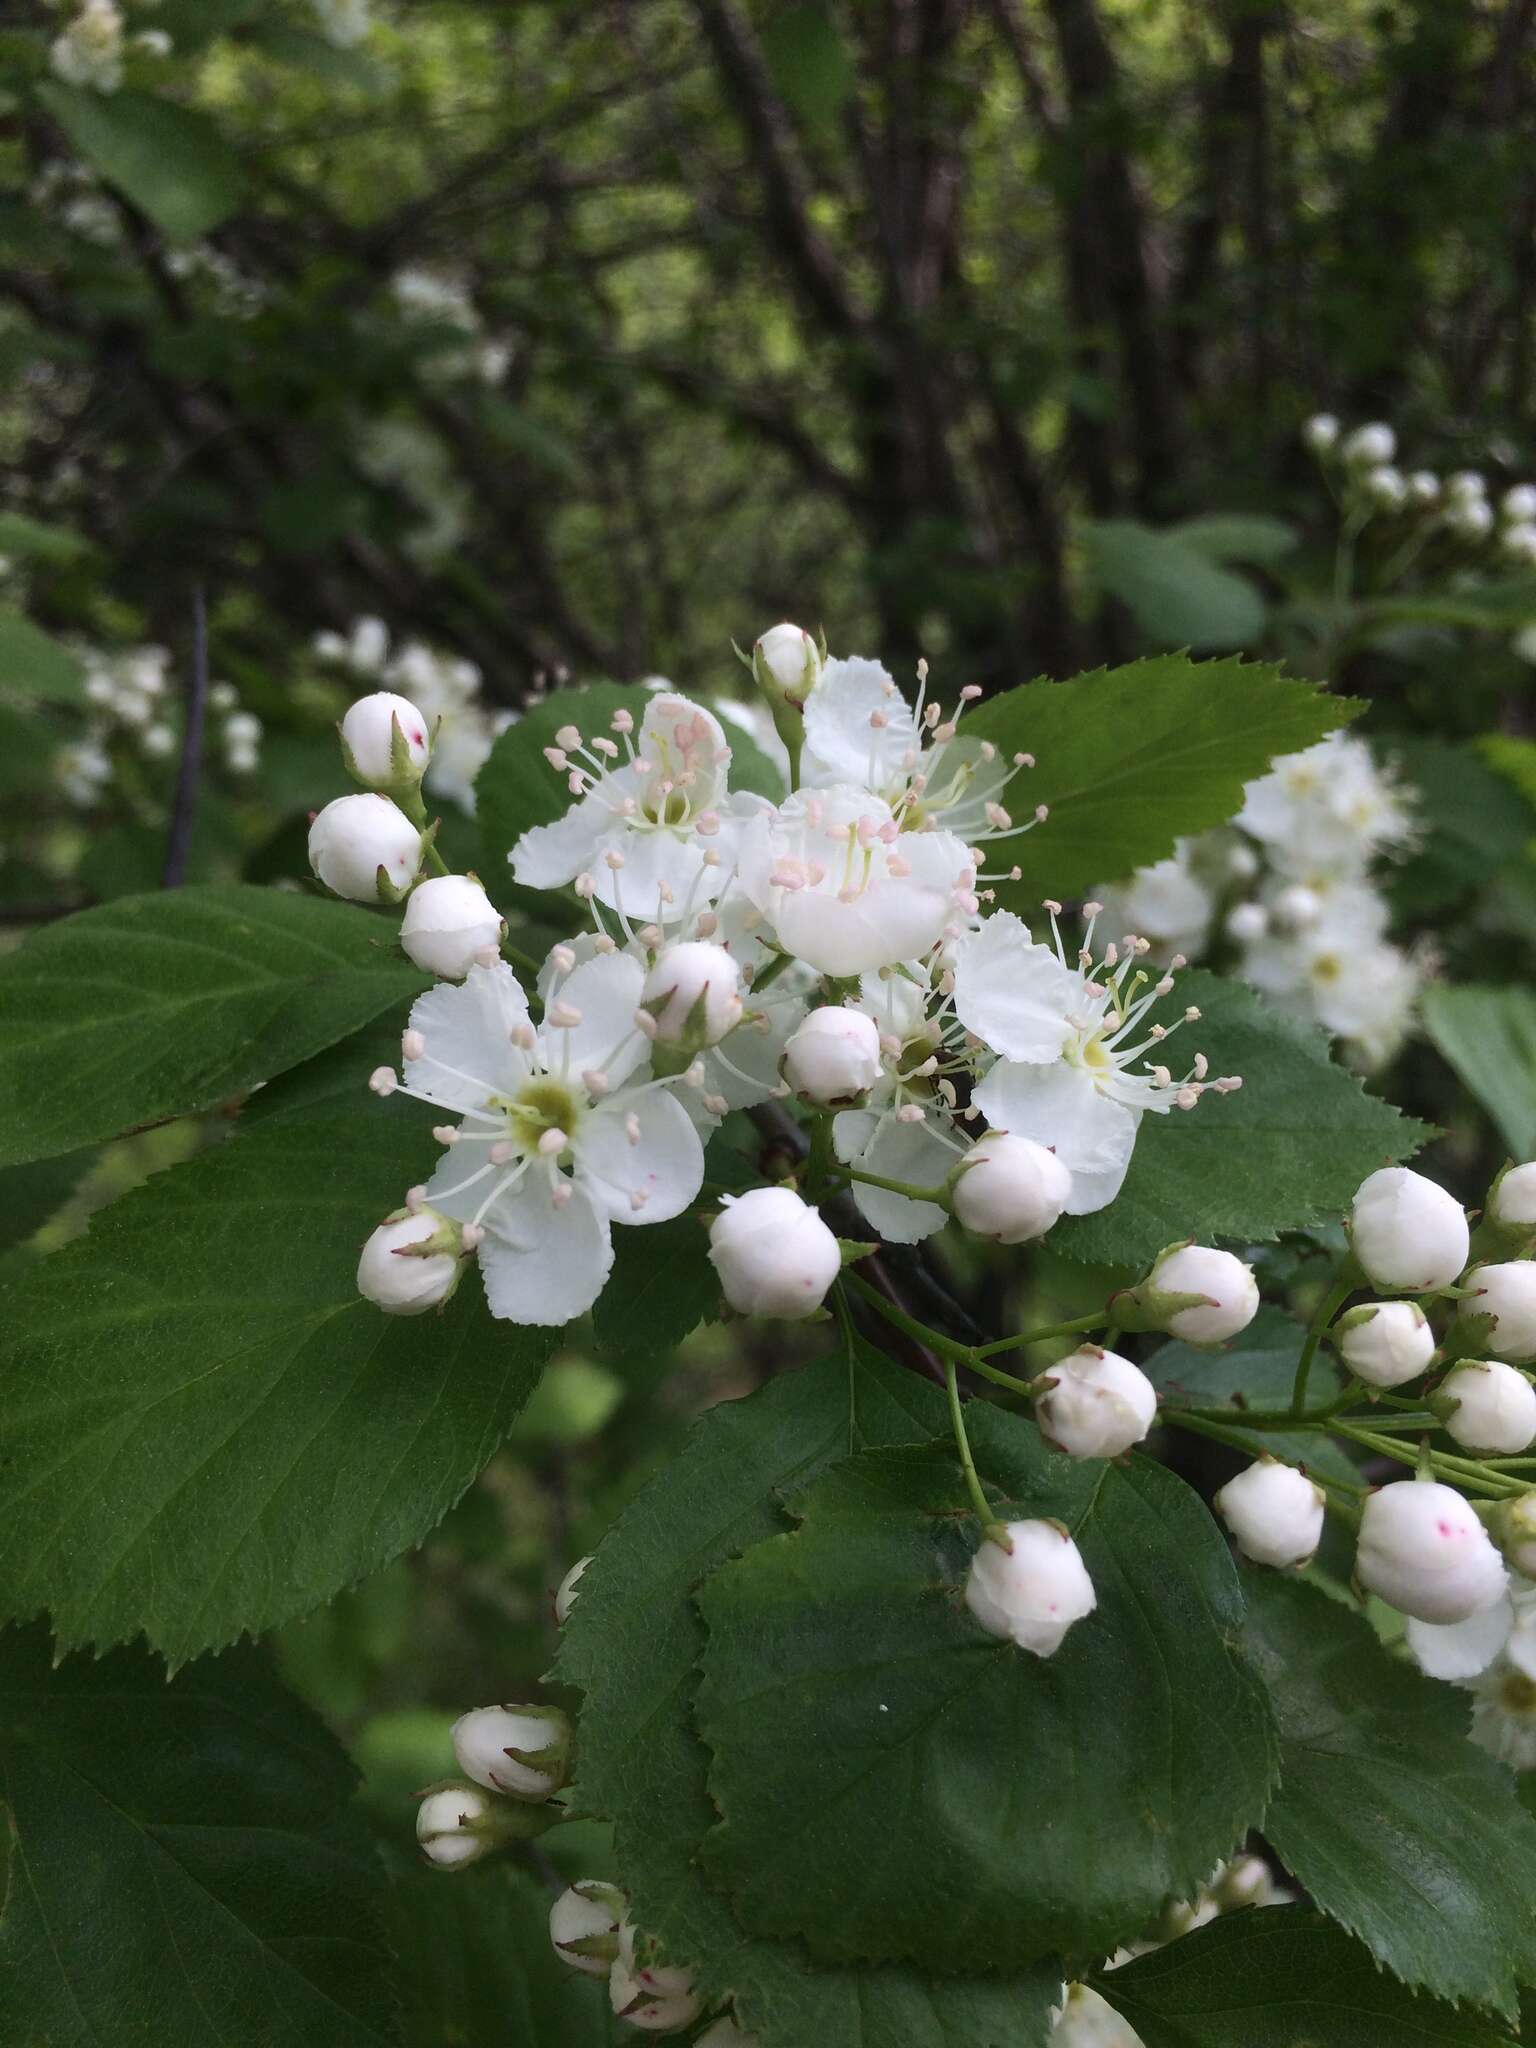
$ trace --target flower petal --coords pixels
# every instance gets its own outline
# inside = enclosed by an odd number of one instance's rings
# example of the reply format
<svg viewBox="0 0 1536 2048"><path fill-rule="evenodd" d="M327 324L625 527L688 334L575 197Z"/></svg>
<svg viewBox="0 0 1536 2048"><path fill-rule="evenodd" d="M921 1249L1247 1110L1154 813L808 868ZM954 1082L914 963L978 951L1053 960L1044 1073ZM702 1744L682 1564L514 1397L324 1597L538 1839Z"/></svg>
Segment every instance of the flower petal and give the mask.
<svg viewBox="0 0 1536 2048"><path fill-rule="evenodd" d="M545 1022L540 1035L544 1059L551 1074L575 1079L586 1071L599 1070L606 1074L611 1087L616 1087L648 1057L648 1043L633 1022L644 984L646 971L640 961L629 954L616 952L581 960L564 980L552 985L553 1008L564 1003L579 1013L580 1023L565 1028Z"/></svg>
<svg viewBox="0 0 1536 2048"><path fill-rule="evenodd" d="M957 943L954 960L956 1013L968 1029L1007 1060L1042 1064L1057 1060L1073 1032L1067 1019L1081 998L1081 976L1068 971L1052 949L1033 941L1027 926L1013 913L997 912Z"/></svg>
<svg viewBox="0 0 1536 2048"><path fill-rule="evenodd" d="M512 969L501 961L488 966L473 965L462 984L440 983L417 1000L410 1013L410 1028L421 1033L427 1047L423 1058L403 1062L406 1082L448 1108L464 1111L481 1107L492 1097L514 1093L530 1071L529 1058L511 1043L511 1031L528 1021L528 1003Z"/></svg>
<svg viewBox="0 0 1536 2048"><path fill-rule="evenodd" d="M832 1143L841 1162L856 1165L887 1178L907 1181L920 1186L935 1186L942 1182L961 1156L939 1136L933 1120L905 1124L892 1115L880 1116L867 1111L844 1111L834 1119ZM915 1244L943 1227L949 1218L946 1209L934 1203L922 1202L885 1190L855 1183L850 1191L861 1214L881 1237L893 1243Z"/></svg>
<svg viewBox="0 0 1536 2048"><path fill-rule="evenodd" d="M1066 1206L1066 1214L1089 1214L1106 1206L1120 1192L1134 1147L1141 1113L1102 1093L1086 1070L1063 1060L1048 1066L999 1062L976 1089L974 1098L993 1129L1028 1137L1054 1151L1072 1175L1072 1191Z"/></svg>
<svg viewBox="0 0 1536 2048"><path fill-rule="evenodd" d="M670 1090L652 1089L645 1092L631 1091L608 1100L584 1119L575 1140L576 1180L595 1206L615 1222L638 1225L666 1221L680 1214L697 1197L703 1176L704 1162L702 1142L684 1107ZM637 1208L634 1197L643 1197Z"/></svg>
<svg viewBox="0 0 1536 2048"><path fill-rule="evenodd" d="M1409 1618L1405 1632L1408 1646L1420 1669L1429 1677L1449 1681L1465 1681L1477 1677L1495 1661L1509 1639L1514 1618L1510 1602L1504 1598L1491 1607L1459 1623L1436 1625Z"/></svg>
<svg viewBox="0 0 1536 2048"><path fill-rule="evenodd" d="M860 786L883 795L904 782L903 756L917 744L913 716L889 672L877 661L862 656L828 660L806 703L804 714L806 761L802 765L804 781ZM872 716L883 720L879 727L871 724Z"/></svg>
<svg viewBox="0 0 1536 2048"><path fill-rule="evenodd" d="M612 799L601 793L589 793L552 823L531 827L520 836L510 855L514 880L523 887L546 889L564 886L586 869L596 875L601 867L600 851L613 833L616 821L612 814Z"/></svg>
<svg viewBox="0 0 1536 2048"><path fill-rule="evenodd" d="M491 1314L518 1323L553 1327L562 1326L592 1307L612 1269L613 1253L608 1222L577 1185L563 1208L552 1203L547 1169L535 1167L518 1188L517 1197L486 1217L486 1234L477 1252Z"/></svg>

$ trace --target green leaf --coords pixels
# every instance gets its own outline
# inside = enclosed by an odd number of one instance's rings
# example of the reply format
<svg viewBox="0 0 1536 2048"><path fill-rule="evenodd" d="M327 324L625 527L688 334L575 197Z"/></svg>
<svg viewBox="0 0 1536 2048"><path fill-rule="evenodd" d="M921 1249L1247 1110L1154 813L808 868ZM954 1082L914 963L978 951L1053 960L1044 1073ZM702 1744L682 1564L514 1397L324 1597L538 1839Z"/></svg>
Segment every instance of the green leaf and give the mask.
<svg viewBox="0 0 1536 2048"><path fill-rule="evenodd" d="M109 96L48 80L36 87L36 97L87 161L173 241L193 241L206 234L236 210L243 196L244 177L239 163L212 120L201 111L155 95L124 89Z"/></svg>
<svg viewBox="0 0 1536 2048"><path fill-rule="evenodd" d="M1264 515L1235 513L1215 513L1184 520L1165 531L1185 549L1193 549L1219 562L1243 562L1270 567L1294 550L1299 542L1296 529L1283 520Z"/></svg>
<svg viewBox="0 0 1536 2048"><path fill-rule="evenodd" d="M397 2038L388 1953L381 1933L382 1881L369 1839L349 1808L355 1774L326 1731L273 1677L266 1657L248 1647L193 1666L168 1683L163 1665L138 1648L52 1665L46 1629L33 1627L0 1635L0 1785L10 1829L10 1879L0 1926L0 2036L20 2048L218 2048L241 2041L273 2048L377 2048Z"/></svg>
<svg viewBox="0 0 1536 2048"><path fill-rule="evenodd" d="M1250 1573L1248 1651L1270 1690L1281 1739L1281 1785L1265 1819L1265 1835L1316 1905L1348 1929L1401 1980L1453 2001L1478 2003L1515 2018L1519 1983L1536 1980L1536 1824L1519 1806L1510 1772L1468 1741L1466 1698L1387 1654L1363 1617L1279 1572Z"/></svg>
<svg viewBox="0 0 1536 2048"><path fill-rule="evenodd" d="M431 1142L415 1117L363 1095L351 1116L276 1118L156 1178L97 1217L87 1235L24 1271L0 1297L0 1366L8 1391L0 1426L0 1610L19 1619L48 1605L63 1643L109 1645L139 1631L175 1661L308 1611L421 1540L464 1492L508 1432L555 1341L555 1334L491 1321L472 1273L441 1316L390 1318L356 1296L357 1248L423 1168Z"/></svg>
<svg viewBox="0 0 1536 2048"><path fill-rule="evenodd" d="M569 924L574 896L529 890L514 884L508 857L518 838L531 826L553 822L573 803L564 778L544 759L543 748L553 745L555 732L566 723L576 724L585 737L608 736L611 717L620 708L634 712L637 725L645 706L645 693L630 687L605 683L574 690L561 690L535 706L499 736L476 781L476 810L482 834L481 880L500 908L524 908L530 915Z"/></svg>
<svg viewBox="0 0 1536 2048"><path fill-rule="evenodd" d="M1073 1259L1106 1264L1142 1264L1173 1241L1217 1236L1268 1243L1281 1232L1339 1218L1367 1172L1410 1155L1431 1135L1427 1128L1366 1093L1358 1079L1332 1060L1324 1034L1285 1015L1244 986L1204 971L1181 975L1172 1003L1199 1007L1200 1022L1184 1026L1170 1050L1205 1051L1213 1075L1240 1074L1244 1085L1234 1093L1204 1095L1192 1110L1144 1116L1123 1190L1114 1203L1097 1213L1063 1220L1050 1235L1050 1246Z"/></svg>
<svg viewBox="0 0 1536 2048"><path fill-rule="evenodd" d="M1422 1006L1423 1023L1429 1038L1494 1123L1505 1145L1518 1160L1536 1153L1536 993L1524 985L1490 986L1435 984L1426 991Z"/></svg>
<svg viewBox="0 0 1536 2048"><path fill-rule="evenodd" d="M1332 1924L1303 1906L1252 1909L1222 1918L1188 1937L1093 1980L1095 1988L1125 2017L1147 2048L1501 2048L1512 2038L1492 2022L1415 1995L1378 1970L1367 1951Z"/></svg>
<svg viewBox="0 0 1536 2048"><path fill-rule="evenodd" d="M1528 851L1536 834L1536 812L1525 794L1506 777L1497 748L1531 747L1531 743L1493 734L1478 746L1448 744L1445 739L1394 735L1374 743L1374 751L1385 766L1400 768L1412 791L1417 840L1403 862L1389 871L1384 881L1401 916L1421 918L1473 893L1483 899L1503 870L1528 863Z"/></svg>
<svg viewBox="0 0 1536 2048"><path fill-rule="evenodd" d="M17 1167L0 1168L0 1253L25 1243L76 1192L97 1155L94 1148L88 1147L62 1156Z"/></svg>
<svg viewBox="0 0 1536 2048"><path fill-rule="evenodd" d="M549 1937L548 1917L551 1896L527 1873L500 1863L477 1872L468 1882L445 1883L440 1872L416 1869L395 1885L391 1899L391 1928L404 1979L406 2048L474 2048L501 2042L517 2048L606 2048L622 2035L637 2037L612 2016L605 1981L577 1973L558 1960Z"/></svg>
<svg viewBox="0 0 1536 2048"><path fill-rule="evenodd" d="M644 1230L615 1233L615 1268L593 1311L594 1336L601 1350L615 1358L653 1356L673 1350L702 1322L718 1312L721 1296L718 1276L708 1257L708 1234L694 1214L688 1214Z"/></svg>
<svg viewBox="0 0 1536 2048"><path fill-rule="evenodd" d="M836 1459L873 1443L921 1442L946 1425L941 1395L861 1345L852 1352L776 1378L748 1399L717 1405L695 1426L684 1447L639 1494L601 1544L567 1623L554 1676L583 1691L578 1798L614 1819L617 1859L638 1922L693 1965L710 1997L734 1996L740 2022L768 2048L1039 2048L1062 1980L1060 1970L936 1979L905 1967L815 1969L799 1943L751 1940L699 1870L698 1848L717 1817L707 1789L708 1754L693 1728L692 1705L705 1629L691 1598L698 1583L726 1558L782 1528L778 1497Z"/></svg>
<svg viewBox="0 0 1536 2048"><path fill-rule="evenodd" d="M1102 1954L1139 1934L1169 1898L1187 1898L1260 1818L1276 1768L1273 1735L1262 1691L1233 1650L1244 1618L1231 1556L1206 1507L1175 1475L1143 1459L1121 1469L1052 1455L1030 1421L976 1402L969 1407L972 1452L1004 1519L1053 1518L1072 1529L1099 1600L1051 1658L1038 1658L982 1630L961 1597L978 1536L951 1445L875 1450L836 1467L795 1505L802 1527L760 1545L707 1579L698 1598L709 1631L696 1718L715 1759L709 1785L723 1822L705 1844L705 1869L729 1890L743 1924L767 1936L801 1935L819 1961L926 1960L943 1970L1027 1965L1053 1953Z"/></svg>
<svg viewBox="0 0 1536 2048"><path fill-rule="evenodd" d="M40 929L0 964L0 1164L45 1157L170 1116L208 1109L319 1052L393 1006L403 1010L425 979L397 953L394 925L354 906L250 886L226 884L125 898Z"/></svg>
<svg viewBox="0 0 1536 2048"><path fill-rule="evenodd" d="M1123 603L1150 639L1168 646L1204 650L1233 648L1254 643L1263 633L1266 611L1262 593L1246 578L1218 565L1205 548L1127 520L1085 524L1080 533L1089 573L1100 589Z"/></svg>
<svg viewBox="0 0 1536 2048"><path fill-rule="evenodd" d="M0 692L6 696L72 702L79 698L83 682L83 671L78 659L19 612L0 608Z"/></svg>
<svg viewBox="0 0 1536 2048"><path fill-rule="evenodd" d="M1330 697L1268 665L1234 659L1196 662L1183 655L1163 655L1062 683L1036 681L988 700L967 715L964 729L974 739L990 739L1005 753L1027 752L1037 761L1010 786L1010 808L1021 818L1042 801L1050 807L1047 821L1008 845L1008 862L1022 868L1021 881L997 884L999 903L1035 916L1043 896L1068 897L1167 856L1178 838L1224 823L1240 810L1244 783L1264 772L1274 757L1305 748L1359 714L1359 701Z"/></svg>
<svg viewBox="0 0 1536 2048"><path fill-rule="evenodd" d="M69 529L34 519L28 515L13 511L0 512L0 555L32 559L50 566L60 566L76 560L90 550L90 542Z"/></svg>
<svg viewBox="0 0 1536 2048"><path fill-rule="evenodd" d="M265 21L257 23L241 40L275 63L307 71L328 87L348 89L370 97L379 97L396 82L394 73L363 49L340 46L313 30L282 21Z"/></svg>

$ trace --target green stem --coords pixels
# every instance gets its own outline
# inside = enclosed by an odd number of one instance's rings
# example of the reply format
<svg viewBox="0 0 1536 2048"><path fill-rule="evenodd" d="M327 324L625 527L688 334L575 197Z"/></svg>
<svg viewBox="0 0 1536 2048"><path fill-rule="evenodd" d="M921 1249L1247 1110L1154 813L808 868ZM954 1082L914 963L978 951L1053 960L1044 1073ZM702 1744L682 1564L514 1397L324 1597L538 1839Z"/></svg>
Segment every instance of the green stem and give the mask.
<svg viewBox="0 0 1536 2048"><path fill-rule="evenodd" d="M814 1198L828 1178L834 1164L832 1144L832 1119L824 1114L811 1119L809 1147L804 1170L807 1193Z"/></svg>
<svg viewBox="0 0 1536 2048"><path fill-rule="evenodd" d="M1025 1347L1059 1337L1087 1332L1104 1326L1106 1313L1101 1309L1083 1317L991 1342L980 1347L975 1355L985 1358L1007 1350Z"/></svg>
<svg viewBox="0 0 1536 2048"><path fill-rule="evenodd" d="M1334 1432L1378 1454L1415 1467L1425 1465L1465 1489L1472 1488L1497 1498L1509 1497L1525 1490L1521 1485L1477 1462L1420 1447L1410 1447L1389 1437L1339 1421L1332 1425Z"/></svg>
<svg viewBox="0 0 1536 2048"><path fill-rule="evenodd" d="M971 1501L985 1533L997 1525L997 1518L982 1488L969 1445L959 1396L956 1361L949 1357L945 1363L946 1389L953 1432Z"/></svg>
<svg viewBox="0 0 1536 2048"><path fill-rule="evenodd" d="M514 967L536 984L539 975L542 970L542 963L504 939L501 945L501 951Z"/></svg>
<svg viewBox="0 0 1536 2048"><path fill-rule="evenodd" d="M841 1166L837 1170L851 1180L860 1184L872 1186L904 1196L912 1200L932 1203L947 1208L947 1192L943 1187L929 1188L879 1175L849 1166Z"/></svg>
<svg viewBox="0 0 1536 2048"><path fill-rule="evenodd" d="M1312 1367L1322 1336L1356 1285L1356 1275L1352 1257L1347 1255L1332 1286L1321 1300L1309 1324L1298 1364L1293 1388L1291 1408L1293 1416L1300 1418L1304 1413L1307 1387Z"/></svg>
<svg viewBox="0 0 1536 2048"><path fill-rule="evenodd" d="M890 1301L854 1270L848 1268L843 1275L844 1282L894 1326L910 1337L947 1359L966 1365L972 1364L974 1355L970 1348L935 1331Z"/></svg>

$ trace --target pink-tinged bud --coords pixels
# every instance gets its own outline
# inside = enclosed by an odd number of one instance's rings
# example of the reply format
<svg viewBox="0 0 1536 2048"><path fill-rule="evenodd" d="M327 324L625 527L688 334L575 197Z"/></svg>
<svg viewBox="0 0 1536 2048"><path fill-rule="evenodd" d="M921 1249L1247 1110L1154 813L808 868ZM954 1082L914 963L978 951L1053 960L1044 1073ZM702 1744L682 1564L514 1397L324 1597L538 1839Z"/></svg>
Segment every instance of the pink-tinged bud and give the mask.
<svg viewBox="0 0 1536 2048"><path fill-rule="evenodd" d="M654 1941L640 1935L627 1920L620 1929L619 1951L610 1976L610 2003L615 2014L636 2029L661 2034L675 2033L692 2024L702 2013L704 2001L694 1990L690 1972L661 1962Z"/></svg>
<svg viewBox="0 0 1536 2048"><path fill-rule="evenodd" d="M308 839L309 860L316 875L326 887L339 896L361 902L399 901L413 883L422 858L422 835L389 798L372 792L340 797L324 807L312 822Z"/></svg>
<svg viewBox="0 0 1536 2048"><path fill-rule="evenodd" d="M826 1005L810 1011L787 1041L781 1069L789 1086L806 1101L820 1108L844 1107L859 1100L880 1077L882 1040L877 1024L866 1013L842 1005Z"/></svg>
<svg viewBox="0 0 1536 2048"><path fill-rule="evenodd" d="M1006 1245L1024 1244L1045 1235L1058 1221L1072 1192L1071 1174L1054 1152L1026 1137L994 1131L977 1142L956 1174L952 1191L953 1210L961 1223L974 1233Z"/></svg>
<svg viewBox="0 0 1536 2048"><path fill-rule="evenodd" d="M842 1266L839 1241L817 1212L788 1187L763 1187L728 1201L710 1227L710 1254L728 1304L739 1312L789 1320L803 1319L818 1310Z"/></svg>
<svg viewBox="0 0 1536 2048"><path fill-rule="evenodd" d="M447 875L427 879L416 886L407 902L400 933L402 947L414 964L443 981L463 981L485 948L498 949L507 927L479 882L471 876Z"/></svg>
<svg viewBox="0 0 1536 2048"><path fill-rule="evenodd" d="M402 793L416 788L431 756L431 742L427 722L418 708L403 696L380 690L352 703L338 728L348 772L367 789Z"/></svg>
<svg viewBox="0 0 1536 2048"><path fill-rule="evenodd" d="M1369 1495L1364 1505L1355 1572L1362 1586L1402 1612L1425 1622L1441 1625L1463 1621L1495 1604L1505 1594L1505 1566L1475 1511L1459 1492L1437 1482L1412 1479L1392 1483Z"/></svg>
<svg viewBox="0 0 1536 2048"><path fill-rule="evenodd" d="M1320 1488L1294 1467L1266 1457L1252 1464L1217 1492L1214 1504L1232 1532L1242 1554L1257 1563L1279 1568L1298 1567L1311 1559L1321 1540L1324 1522L1325 1497Z"/></svg>
<svg viewBox="0 0 1536 2048"><path fill-rule="evenodd" d="M983 1628L1039 1657L1054 1655L1072 1626L1096 1608L1095 1590L1074 1540L1060 1524L1046 1520L1024 1520L1008 1524L1003 1532L1009 1547L990 1539L983 1541L971 1562L964 1593L966 1605Z"/></svg>
<svg viewBox="0 0 1536 2048"><path fill-rule="evenodd" d="M1036 1416L1042 1432L1055 1446L1075 1458L1116 1458L1147 1437L1156 1417L1157 1398L1149 1379L1130 1361L1098 1346L1086 1345L1047 1369L1042 1378L1052 1382L1036 1401Z"/></svg>
<svg viewBox="0 0 1536 2048"><path fill-rule="evenodd" d="M389 1218L372 1233L364 1245L357 1270L358 1293L390 1315L415 1315L439 1307L450 1298L462 1273L460 1225L425 1205Z"/></svg>

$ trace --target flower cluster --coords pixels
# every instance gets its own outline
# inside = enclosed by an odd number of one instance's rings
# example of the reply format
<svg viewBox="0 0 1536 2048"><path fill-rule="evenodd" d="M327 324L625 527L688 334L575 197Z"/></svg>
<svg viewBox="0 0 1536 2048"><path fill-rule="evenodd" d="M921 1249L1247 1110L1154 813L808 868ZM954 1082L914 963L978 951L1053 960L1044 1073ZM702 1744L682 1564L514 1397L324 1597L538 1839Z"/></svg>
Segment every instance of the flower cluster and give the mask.
<svg viewBox="0 0 1536 2048"><path fill-rule="evenodd" d="M147 646L112 655L84 650L85 680L83 693L90 715L86 732L59 752L55 769L65 797L80 809L93 809L130 760L162 762L178 756L181 745L180 715L170 698L169 654L161 647ZM259 767L262 726L257 716L242 708L234 686L220 682L209 687L209 739L216 746L224 769L235 778L247 777Z"/></svg>
<svg viewBox="0 0 1536 2048"><path fill-rule="evenodd" d="M1423 976L1423 964L1388 938L1389 908L1374 873L1382 857L1407 844L1414 830L1410 793L1378 766L1365 742L1337 733L1302 752L1276 759L1267 773L1246 786L1243 807L1229 826L1180 843L1172 856L1100 892L1112 915L1150 938L1161 957L1199 958L1223 938L1235 951L1238 973L1282 1008L1324 1026L1359 1066L1373 1070L1393 1055L1408 1028Z"/></svg>
<svg viewBox="0 0 1536 2048"><path fill-rule="evenodd" d="M512 356L507 343L483 336L481 316L463 279L415 265L398 270L390 280L390 293L397 311L409 320L464 336L464 345L437 350L424 362L427 374L446 379L473 377L490 386L502 381Z"/></svg>
<svg viewBox="0 0 1536 2048"><path fill-rule="evenodd" d="M1443 476L1426 468L1405 472L1397 466L1398 445L1395 430L1386 422L1368 422L1347 431L1335 415L1324 413L1307 420L1302 439L1324 465L1341 500L1346 522L1359 528L1373 517L1392 517L1415 524L1414 540L1422 546L1438 533L1466 546L1487 545L1522 566L1536 565L1536 484L1520 482L1506 488L1496 503L1490 498L1488 480L1479 470L1462 469Z"/></svg>
<svg viewBox="0 0 1536 2048"><path fill-rule="evenodd" d="M1148 941L1131 933L1105 939L1096 904L1075 944L1064 935L1060 904L1044 905L1045 937L993 903L987 861L1044 811L1016 825L1003 797L1032 764L960 730L971 689L946 711L921 685L914 707L873 660L828 660L806 634L784 625L757 643L753 671L794 739L801 779L780 802L730 788L731 743L714 713L663 687L592 734L567 724L544 750L572 802L558 820L526 830L507 854L520 886L571 893L588 926L555 946L527 988L500 955L502 921L473 877L422 874L432 853L419 791L437 744L418 698L381 690L353 704L341 728L348 767L367 792L329 804L311 828L311 863L328 888L366 901L407 901L400 942L440 983L411 1012L399 1071L379 1069L372 1085L431 1104L445 1157L364 1252L359 1285L384 1308L412 1313L446 1298L464 1257L477 1256L494 1314L522 1322L561 1325L592 1306L613 1264L612 1231L670 1220L699 1199L706 1138L728 1112L798 1095L827 1142L827 1168L881 1237L912 1244L950 1220L1000 1243L1020 1244L1116 1198L1144 1116L1192 1112L1205 1091L1237 1088L1195 1052L1181 1072L1167 1065L1169 1038L1199 1012L1160 1012L1174 979L1144 964ZM725 1197L710 1229L710 1254L732 1310L795 1319L819 1312L845 1253L819 1209L788 1183ZM384 668L383 629L364 621L352 638L352 664Z"/></svg>

